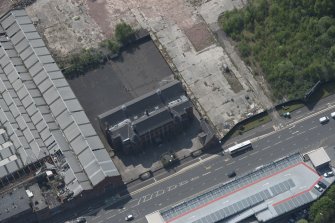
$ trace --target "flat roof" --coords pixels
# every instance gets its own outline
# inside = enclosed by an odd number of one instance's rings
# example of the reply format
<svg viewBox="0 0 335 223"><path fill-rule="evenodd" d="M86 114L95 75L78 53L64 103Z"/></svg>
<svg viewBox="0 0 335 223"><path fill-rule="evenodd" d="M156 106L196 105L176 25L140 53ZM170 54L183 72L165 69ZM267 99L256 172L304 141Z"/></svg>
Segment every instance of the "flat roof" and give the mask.
<svg viewBox="0 0 335 223"><path fill-rule="evenodd" d="M185 201L168 208L160 211L160 213L165 222L170 223L213 223L222 220L226 222L237 222L252 216L254 216L260 221L267 221L312 201L321 195L314 187L317 182L323 180L327 186L331 183L319 176L313 167L303 162L301 155L297 153L283 158L238 178L218 186L210 190Z"/></svg>
<svg viewBox="0 0 335 223"><path fill-rule="evenodd" d="M311 161L315 168L316 168L322 165L330 162L330 158L324 149L324 148L321 147L308 153L308 155Z"/></svg>

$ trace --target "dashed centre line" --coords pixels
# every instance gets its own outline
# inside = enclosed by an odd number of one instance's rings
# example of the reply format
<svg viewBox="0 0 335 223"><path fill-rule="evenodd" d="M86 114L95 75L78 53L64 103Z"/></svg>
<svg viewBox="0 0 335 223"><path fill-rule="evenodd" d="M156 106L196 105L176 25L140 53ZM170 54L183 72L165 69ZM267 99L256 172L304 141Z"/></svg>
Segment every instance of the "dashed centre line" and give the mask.
<svg viewBox="0 0 335 223"><path fill-rule="evenodd" d="M270 146L266 146L268 147L264 147L262 150L264 151L270 148Z"/></svg>
<svg viewBox="0 0 335 223"><path fill-rule="evenodd" d="M201 175L203 176L207 175L211 173L211 171L208 172Z"/></svg>
<svg viewBox="0 0 335 223"><path fill-rule="evenodd" d="M308 130L312 130L318 127L316 126L313 127L308 129Z"/></svg>

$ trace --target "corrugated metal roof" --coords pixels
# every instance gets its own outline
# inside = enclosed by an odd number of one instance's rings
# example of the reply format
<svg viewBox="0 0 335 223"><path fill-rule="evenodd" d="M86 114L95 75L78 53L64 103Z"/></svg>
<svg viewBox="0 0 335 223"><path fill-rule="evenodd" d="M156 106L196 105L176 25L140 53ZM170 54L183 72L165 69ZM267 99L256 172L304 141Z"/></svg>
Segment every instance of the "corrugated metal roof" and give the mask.
<svg viewBox="0 0 335 223"><path fill-rule="evenodd" d="M101 161L101 157L97 158L95 150L100 150L99 154L108 155L99 138L90 123L83 109L49 52L39 34L24 10L14 10L0 18L0 29L4 31L9 38L2 38L0 44L0 93L3 93L0 97L0 121L7 129L8 136L13 142L13 151L19 152L22 162L26 165L47 155L47 150L52 153L61 149L70 168L65 174L67 186L77 194L84 189L90 189L108 176L115 176L119 174L112 160L107 156L107 160ZM17 163L16 167L12 166L13 162L9 162L11 170L19 168L23 165ZM8 155L11 150L5 149L3 153ZM74 153L79 154L79 158Z"/></svg>

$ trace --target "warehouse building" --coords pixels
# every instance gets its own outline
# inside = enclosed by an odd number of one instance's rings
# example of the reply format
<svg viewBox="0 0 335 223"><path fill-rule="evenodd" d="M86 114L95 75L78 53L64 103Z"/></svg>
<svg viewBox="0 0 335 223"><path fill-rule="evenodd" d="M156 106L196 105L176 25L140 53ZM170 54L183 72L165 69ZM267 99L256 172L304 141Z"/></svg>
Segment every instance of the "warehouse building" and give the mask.
<svg viewBox="0 0 335 223"><path fill-rule="evenodd" d="M83 109L51 55L30 19L24 10L13 10L4 15L0 16L0 185L4 185L37 169L46 161L51 162L64 177L65 187L74 196L86 191L91 191L96 185L111 185L115 182L120 182L119 173L87 117Z"/></svg>

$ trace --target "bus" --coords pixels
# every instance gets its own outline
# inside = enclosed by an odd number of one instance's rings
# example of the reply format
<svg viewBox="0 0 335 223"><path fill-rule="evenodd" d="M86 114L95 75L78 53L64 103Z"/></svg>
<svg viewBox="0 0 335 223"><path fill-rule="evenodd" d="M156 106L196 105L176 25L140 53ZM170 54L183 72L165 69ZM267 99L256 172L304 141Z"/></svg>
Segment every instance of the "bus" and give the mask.
<svg viewBox="0 0 335 223"><path fill-rule="evenodd" d="M241 152L252 148L251 142L252 141L248 140L246 141L245 141L241 143L235 145L225 150L225 153L228 153L232 155L238 152Z"/></svg>

